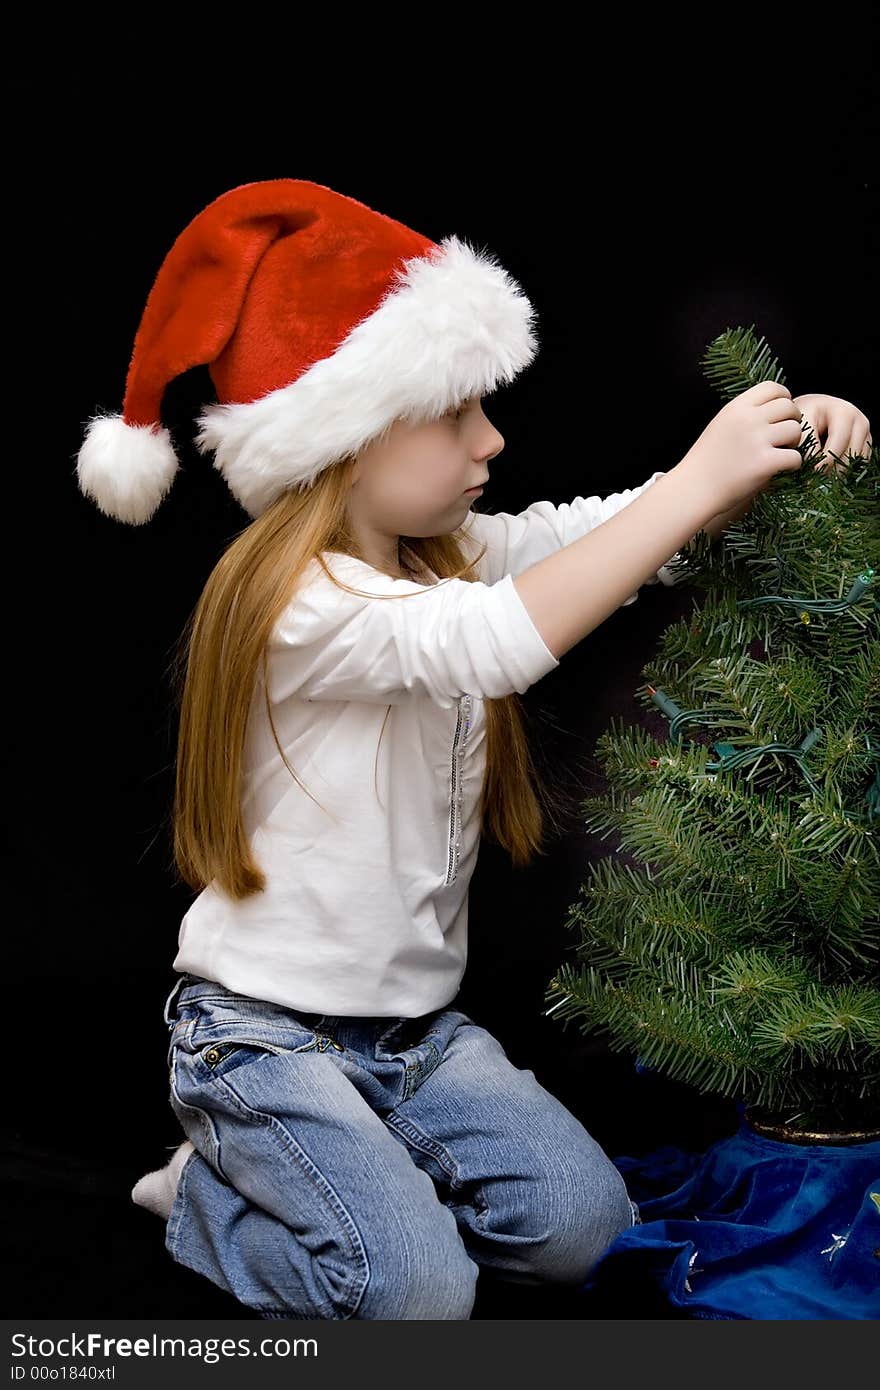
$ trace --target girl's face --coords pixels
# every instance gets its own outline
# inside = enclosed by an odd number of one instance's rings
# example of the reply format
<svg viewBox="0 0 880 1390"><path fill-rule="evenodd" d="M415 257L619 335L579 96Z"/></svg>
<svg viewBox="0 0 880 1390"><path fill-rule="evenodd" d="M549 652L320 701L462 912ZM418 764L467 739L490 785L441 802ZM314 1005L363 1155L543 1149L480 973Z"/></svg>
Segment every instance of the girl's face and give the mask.
<svg viewBox="0 0 880 1390"><path fill-rule="evenodd" d="M353 469L349 508L352 525L369 562L382 568L399 569L398 546L399 536L428 537L451 533L464 524L470 506L480 494L467 490L486 483L489 475L488 462L504 448L504 438L482 411L482 397L475 396L436 421L428 423L395 422L385 439L374 443L361 452Z"/></svg>

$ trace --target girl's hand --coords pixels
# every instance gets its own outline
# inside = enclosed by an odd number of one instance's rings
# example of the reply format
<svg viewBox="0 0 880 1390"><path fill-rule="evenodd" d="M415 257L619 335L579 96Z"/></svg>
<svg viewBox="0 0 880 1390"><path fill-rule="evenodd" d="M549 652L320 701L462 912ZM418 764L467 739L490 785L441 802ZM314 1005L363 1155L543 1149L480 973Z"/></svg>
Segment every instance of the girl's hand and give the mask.
<svg viewBox="0 0 880 1390"><path fill-rule="evenodd" d="M793 403L806 419L800 442L804 442L807 423L811 427L817 444L824 452L824 458L814 465L814 469L842 471L848 466L845 462L838 463L845 453L864 455L872 442L868 417L855 406L843 399L825 395L811 394L793 398Z"/></svg>

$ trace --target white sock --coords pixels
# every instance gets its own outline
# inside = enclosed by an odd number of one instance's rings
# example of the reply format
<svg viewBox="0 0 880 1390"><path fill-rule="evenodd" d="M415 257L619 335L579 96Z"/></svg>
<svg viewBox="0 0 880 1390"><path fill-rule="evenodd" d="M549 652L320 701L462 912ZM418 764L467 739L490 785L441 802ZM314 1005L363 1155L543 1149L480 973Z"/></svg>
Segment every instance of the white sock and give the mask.
<svg viewBox="0 0 880 1390"><path fill-rule="evenodd" d="M168 1220L176 1193L181 1170L188 1157L194 1152L194 1145L187 1139L178 1148L164 1168L150 1172L140 1178L131 1191L132 1201Z"/></svg>

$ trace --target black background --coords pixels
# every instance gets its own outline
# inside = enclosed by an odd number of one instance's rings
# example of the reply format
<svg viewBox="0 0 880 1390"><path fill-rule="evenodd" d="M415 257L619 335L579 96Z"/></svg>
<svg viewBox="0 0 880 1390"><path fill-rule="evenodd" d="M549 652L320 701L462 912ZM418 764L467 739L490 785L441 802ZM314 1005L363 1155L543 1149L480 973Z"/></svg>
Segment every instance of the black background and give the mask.
<svg viewBox="0 0 880 1390"><path fill-rule="evenodd" d="M819 391L855 402L878 426L877 113L863 33L795 39L792 50L746 43L742 62L722 71L716 42L673 78L642 34L636 58L620 46L568 69L536 55L527 73L465 43L442 80L331 86L332 64L282 93L279 82L182 83L165 69L108 88L96 75L12 82L12 101L41 115L9 155L17 234L7 267L17 371L7 407L17 426L5 463L22 502L7 513L8 620L23 624L7 674L7 1040L3 1156L16 1293L11 1311L24 1316L251 1316L220 1290L170 1261L158 1219L130 1204L129 1187L182 1136L168 1104L163 1013L181 917L193 895L173 881L168 833L175 736L167 669L181 629L219 555L247 520L216 471L190 445L195 410L212 396L207 370L195 369L170 387L162 410L184 467L151 524L135 529L108 520L77 490L74 467L85 424L94 411L120 411L129 355L148 291L175 236L209 201L236 184L277 177L313 178L440 240L452 231L492 250L536 306L541 352L528 370L484 405L507 441L479 510L506 511L634 486L680 459L721 404L698 366L707 343L727 326L754 324L780 360L791 393ZM546 983L574 945L562 923L590 861L614 850L574 825L544 859L517 873L503 852L484 842L470 892L470 961L457 1005L498 1036L510 1056L570 1107L611 1155L642 1153L663 1142L701 1150L736 1127L735 1104L635 1070L633 1060L542 1015ZM575 794L599 785L591 748L614 714L642 718L632 693L665 625L692 605L688 591L652 585L608 620L524 697L535 741ZM516 1291L481 1305L486 1316L596 1316Z"/></svg>

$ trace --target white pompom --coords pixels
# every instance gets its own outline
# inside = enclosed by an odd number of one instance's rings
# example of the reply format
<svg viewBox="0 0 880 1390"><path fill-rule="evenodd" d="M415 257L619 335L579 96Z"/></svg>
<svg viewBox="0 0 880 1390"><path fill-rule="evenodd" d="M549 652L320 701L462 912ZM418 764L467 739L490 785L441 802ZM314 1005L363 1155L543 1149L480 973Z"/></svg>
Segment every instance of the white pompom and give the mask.
<svg viewBox="0 0 880 1390"><path fill-rule="evenodd" d="M121 415L97 416L90 421L78 455L76 472L80 490L95 502L102 512L119 521L136 525L149 521L171 486L179 466L169 432L165 427L129 426Z"/></svg>

